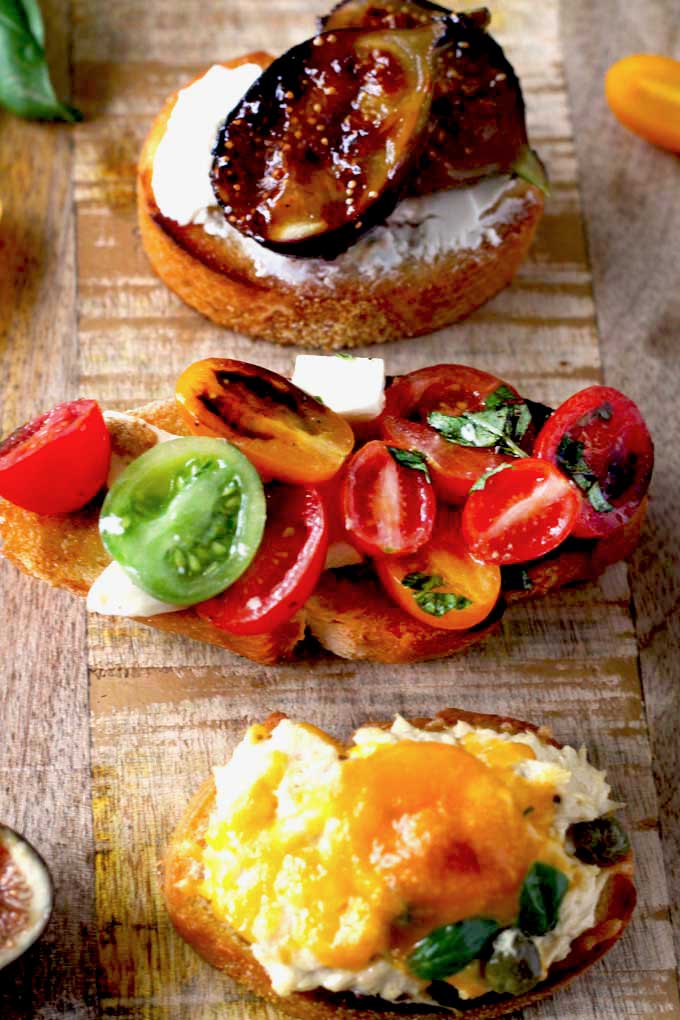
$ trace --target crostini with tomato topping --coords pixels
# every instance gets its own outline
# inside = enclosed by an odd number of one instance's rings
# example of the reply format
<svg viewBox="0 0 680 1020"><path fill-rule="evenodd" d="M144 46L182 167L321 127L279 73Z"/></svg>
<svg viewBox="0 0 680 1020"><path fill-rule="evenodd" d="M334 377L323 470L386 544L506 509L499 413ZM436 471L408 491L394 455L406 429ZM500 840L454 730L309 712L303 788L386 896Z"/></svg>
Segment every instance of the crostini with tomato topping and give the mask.
<svg viewBox="0 0 680 1020"><path fill-rule="evenodd" d="M611 387L588 387L554 410L525 400L513 386L486 372L459 365L436 365L393 379L383 392L384 367L378 359L302 356L291 380L264 368L231 359L208 358L189 367L178 380L176 399L124 414L101 411L93 400L61 405L0 443L0 532L3 554L26 572L86 597L91 612L139 618L147 624L223 646L259 662L277 662L301 653L306 633L340 657L396 662L438 658L467 647L497 627L507 603L598 576L607 565L630 554L640 533L653 462L653 443L636 404Z"/></svg>
<svg viewBox="0 0 680 1020"><path fill-rule="evenodd" d="M331 349L427 333L465 317L509 283L532 243L548 187L545 170L528 143L521 86L503 51L488 32L488 11L461 13L421 0L380 3L348 0L324 18L318 33L276 58L260 52L215 65L169 97L151 127L139 160L138 211L142 243L157 274L183 300L219 324L276 342Z"/></svg>
<svg viewBox="0 0 680 1020"><path fill-rule="evenodd" d="M604 774L587 761L585 751L555 743L548 730L518 720L449 709L433 718L364 724L346 745L315 727L278 714L249 729L227 763L215 768L188 806L170 840L164 864L164 891L170 917L178 933L208 962L294 1018L355 1020L461 1016L486 1020L518 1010L554 993L605 955L623 933L635 907L632 852Z"/></svg>

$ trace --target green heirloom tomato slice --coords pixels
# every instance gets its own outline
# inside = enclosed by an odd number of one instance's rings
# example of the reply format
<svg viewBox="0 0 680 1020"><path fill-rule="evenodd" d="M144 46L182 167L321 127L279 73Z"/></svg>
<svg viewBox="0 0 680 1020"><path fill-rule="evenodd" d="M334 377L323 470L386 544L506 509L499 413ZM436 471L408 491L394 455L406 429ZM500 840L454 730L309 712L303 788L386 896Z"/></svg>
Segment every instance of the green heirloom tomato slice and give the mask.
<svg viewBox="0 0 680 1020"><path fill-rule="evenodd" d="M264 492L258 473L246 457L226 440L192 436L157 444L129 465L109 490L100 515L100 531L104 546L137 585L156 598L175 605L192 605L221 593L243 573L253 559L262 538L266 513Z"/></svg>

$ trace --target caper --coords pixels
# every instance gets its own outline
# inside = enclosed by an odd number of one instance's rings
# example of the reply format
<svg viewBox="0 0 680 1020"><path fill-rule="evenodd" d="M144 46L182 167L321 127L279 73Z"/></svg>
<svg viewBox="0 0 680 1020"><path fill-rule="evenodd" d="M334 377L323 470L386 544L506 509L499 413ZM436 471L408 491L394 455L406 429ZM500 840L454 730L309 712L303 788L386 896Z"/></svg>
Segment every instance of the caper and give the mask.
<svg viewBox="0 0 680 1020"><path fill-rule="evenodd" d="M574 853L577 858L585 863L603 867L610 866L625 858L630 849L630 843L626 832L615 816L604 816L591 821L574 823L570 828L569 833L574 845Z"/></svg>
<svg viewBox="0 0 680 1020"><path fill-rule="evenodd" d="M494 941L492 954L486 963L484 971L485 980L493 991L501 994L520 995L534 987L540 979L542 972L540 956L533 940L525 935L518 929L510 928L502 931Z"/></svg>

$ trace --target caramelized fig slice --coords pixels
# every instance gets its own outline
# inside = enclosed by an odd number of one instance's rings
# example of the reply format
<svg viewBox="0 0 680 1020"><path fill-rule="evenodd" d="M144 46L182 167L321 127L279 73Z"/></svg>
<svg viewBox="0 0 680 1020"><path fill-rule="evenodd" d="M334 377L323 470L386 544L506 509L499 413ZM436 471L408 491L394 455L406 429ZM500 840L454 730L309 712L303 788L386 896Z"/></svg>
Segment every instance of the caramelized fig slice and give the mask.
<svg viewBox="0 0 680 1020"><path fill-rule="evenodd" d="M320 19L320 28L324 31L347 28L363 28L367 29L390 28L406 29L418 27L438 17L454 16L449 8L424 0L346 0L342 0L326 16ZM482 29L486 27L490 20L490 13L486 7L467 12L466 17L472 20Z"/></svg>
<svg viewBox="0 0 680 1020"><path fill-rule="evenodd" d="M416 29L379 31L345 30L323 33L288 51L263 72L228 118L216 141L211 175L214 192L228 220L236 229L267 247L285 254L332 258L348 248L366 230L385 219L393 209L424 143L432 96L436 49L444 42L451 23L443 18Z"/></svg>
<svg viewBox="0 0 680 1020"><path fill-rule="evenodd" d="M51 879L46 865L38 853L25 839L8 827L0 824L0 969L14 961L40 937L46 926L52 910L53 890Z"/></svg>

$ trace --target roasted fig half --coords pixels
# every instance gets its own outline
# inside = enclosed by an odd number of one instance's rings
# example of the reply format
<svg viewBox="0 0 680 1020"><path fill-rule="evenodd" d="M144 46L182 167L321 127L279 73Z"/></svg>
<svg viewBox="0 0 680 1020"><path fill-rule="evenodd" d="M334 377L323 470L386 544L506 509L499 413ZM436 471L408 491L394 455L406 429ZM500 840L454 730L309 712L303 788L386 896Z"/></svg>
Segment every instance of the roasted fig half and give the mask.
<svg viewBox="0 0 680 1020"><path fill-rule="evenodd" d="M365 230L385 220L396 204L425 143L434 85L436 51L444 44L451 22L443 18L411 30L345 30L323 33L288 51L263 72L225 122L216 142L211 176L214 192L228 220L236 229L267 247L284 254L333 258L352 245Z"/></svg>
<svg viewBox="0 0 680 1020"><path fill-rule="evenodd" d="M541 165L529 161L532 151L528 148L522 94L518 79L500 47L485 30L490 20L489 12L484 8L464 14L455 14L426 0L390 0L375 3L369 0L346 0L334 9L323 22L325 30L351 27L376 29L410 28L448 16L451 24L446 44L438 50L436 59L435 92L428 128L428 140L408 189L410 194L419 195L468 184L482 177L499 172L514 172L545 188L546 180Z"/></svg>
<svg viewBox="0 0 680 1020"><path fill-rule="evenodd" d="M4 825L0 825L0 969L17 959L42 935L51 914L53 899L53 888L50 874L43 860L34 848L20 835Z"/></svg>

